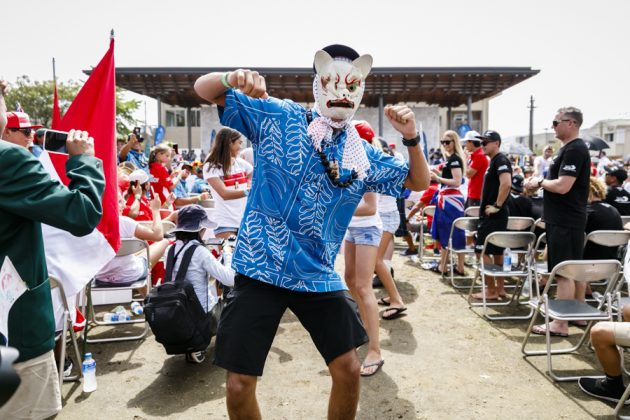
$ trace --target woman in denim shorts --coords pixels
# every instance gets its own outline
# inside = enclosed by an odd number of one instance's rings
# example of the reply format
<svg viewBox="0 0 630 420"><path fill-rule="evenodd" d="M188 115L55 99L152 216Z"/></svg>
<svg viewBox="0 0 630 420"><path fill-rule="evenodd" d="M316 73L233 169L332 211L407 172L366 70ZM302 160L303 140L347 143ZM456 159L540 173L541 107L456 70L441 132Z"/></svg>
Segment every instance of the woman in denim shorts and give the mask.
<svg viewBox="0 0 630 420"><path fill-rule="evenodd" d="M377 303L388 307L381 315L384 320L391 320L400 317L406 309L395 283L389 266L385 263L385 256L389 255L387 259L391 261L391 255L393 252L393 241L394 235L400 223L400 219L396 199L395 197L384 195L379 195L378 208L379 214L382 224L382 237L378 249L375 271L387 293L388 297L381 298Z"/></svg>
<svg viewBox="0 0 630 420"><path fill-rule="evenodd" d="M373 376L380 368L384 362L381 356L379 340L379 319L377 303L372 286L372 280L382 233L382 226L378 211L378 195L374 193L365 193L357 208L346 232L344 247L345 267L345 279L351 294L358 304L360 314L369 338L368 352L361 367L361 376Z"/></svg>

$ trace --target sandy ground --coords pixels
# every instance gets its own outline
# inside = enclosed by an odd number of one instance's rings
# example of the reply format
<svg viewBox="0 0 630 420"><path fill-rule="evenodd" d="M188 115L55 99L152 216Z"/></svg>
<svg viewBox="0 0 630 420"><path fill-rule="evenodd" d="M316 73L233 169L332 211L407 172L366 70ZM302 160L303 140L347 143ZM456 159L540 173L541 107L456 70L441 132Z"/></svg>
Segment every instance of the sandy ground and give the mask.
<svg viewBox="0 0 630 420"><path fill-rule="evenodd" d="M488 322L469 308L463 295L407 258L396 256L394 262L398 287L408 306L407 316L391 321L381 321L381 345L385 362L383 370L373 377L363 379L357 419L438 419L463 418L503 419L507 418L568 419L605 418L611 416L614 407L584 395L575 382L553 383L546 374L545 357L522 358L520 347L529 321ZM167 356L162 347L150 336L142 342L110 343L89 346L97 362L98 390L91 394L83 394L79 383L65 383L62 390L64 408L58 419L103 419L196 418L219 419L227 418L225 404L224 371L207 361L200 365L186 364L182 356ZM330 382L328 371L306 332L291 313L286 312L267 361L265 372L258 384L258 397L264 419L325 419ZM555 365L561 370L595 374L599 368L593 353L585 349L580 354L559 357ZM580 329L573 328L572 343ZM338 266L342 273L343 259L339 257Z"/></svg>

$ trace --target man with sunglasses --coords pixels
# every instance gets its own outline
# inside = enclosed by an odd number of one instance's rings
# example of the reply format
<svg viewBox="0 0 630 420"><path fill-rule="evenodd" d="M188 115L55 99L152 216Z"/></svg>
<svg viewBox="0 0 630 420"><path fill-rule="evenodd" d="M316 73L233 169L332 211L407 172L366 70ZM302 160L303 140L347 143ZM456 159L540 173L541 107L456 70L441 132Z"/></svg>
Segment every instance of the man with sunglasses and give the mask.
<svg viewBox="0 0 630 420"><path fill-rule="evenodd" d="M586 208L589 191L590 159L588 148L579 135L579 130L583 120L582 111L573 107L560 108L552 124L556 137L563 143L549 168L547 177L531 178L527 181L525 187L532 192L540 188L544 189L544 204L543 217L546 223L548 262L549 272L559 263L568 260L582 260L584 236L587 215ZM578 299L584 300L585 284L577 284L571 279L559 278L556 298L566 300ZM568 321L559 321L555 320L550 323L550 335L568 337ZM545 324L534 326L532 333L546 335Z"/></svg>
<svg viewBox="0 0 630 420"><path fill-rule="evenodd" d="M481 198L479 220L475 244L475 251L478 257L483 249L485 240L491 233L499 231L506 231L509 213L506 203L508 199L511 187L512 171L512 166L507 156L500 152L501 136L497 131L487 130L481 135L475 137L481 140L481 145L486 156L491 159L484 177ZM485 300L496 300L506 297L503 277L486 277L486 284L487 288ZM503 265L503 249L490 244L486 248L484 263L489 264ZM472 295L476 299L484 299L483 292ZM493 261L489 260L492 255Z"/></svg>
<svg viewBox="0 0 630 420"><path fill-rule="evenodd" d="M66 164L66 174L71 181L69 188L51 179L40 162L26 149L34 127L26 114L16 112L6 113L5 104L0 95L0 126L3 138L0 142L0 241L0 264L9 259L29 289L14 302L8 315L8 334L11 345L19 351L19 356L14 366L21 380L19 387L8 401L0 407L0 418L47 418L56 414L61 410L61 399L57 369L53 353L55 342L55 322L41 229L42 223L65 230L76 236L87 235L97 226L102 214L101 198L105 185L101 161L94 157L93 139L86 132L71 130L68 134L67 146L69 158ZM6 345L8 337L0 336L0 346ZM0 93L4 90L0 80Z"/></svg>
<svg viewBox="0 0 630 420"><path fill-rule="evenodd" d="M32 125L28 114L21 112L7 112L6 117L7 121L6 126L2 133L2 139L17 145L28 149L33 143L34 131L42 127L41 125Z"/></svg>

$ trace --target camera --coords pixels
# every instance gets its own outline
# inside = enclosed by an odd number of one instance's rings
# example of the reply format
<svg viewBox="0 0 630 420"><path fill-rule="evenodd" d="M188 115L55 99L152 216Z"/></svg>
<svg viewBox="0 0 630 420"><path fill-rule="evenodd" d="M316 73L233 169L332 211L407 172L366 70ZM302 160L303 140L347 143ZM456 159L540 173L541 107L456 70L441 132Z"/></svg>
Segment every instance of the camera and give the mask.
<svg viewBox="0 0 630 420"><path fill-rule="evenodd" d="M139 142L143 142L144 140L144 139L141 134L141 128L139 127L134 127L133 132ZM131 135L132 134L128 135L128 141L131 140Z"/></svg>

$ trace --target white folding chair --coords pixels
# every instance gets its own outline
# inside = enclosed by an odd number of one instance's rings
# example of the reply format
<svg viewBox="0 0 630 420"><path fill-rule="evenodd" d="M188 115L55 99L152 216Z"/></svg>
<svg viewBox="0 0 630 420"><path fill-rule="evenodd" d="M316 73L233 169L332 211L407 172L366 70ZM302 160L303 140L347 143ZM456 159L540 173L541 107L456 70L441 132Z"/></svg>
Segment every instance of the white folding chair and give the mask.
<svg viewBox="0 0 630 420"><path fill-rule="evenodd" d="M87 299L84 299L83 310L87 317L86 304L89 308L89 320L84 331L84 339L88 343L112 342L138 340L143 339L146 335L149 329L148 323L145 318L127 321L123 321L111 322L97 319L94 308L92 304L92 291L114 291L129 290L144 289L148 295L151 288L151 270L147 265L147 277L140 279L129 286L111 287L100 287L96 285L94 280L88 283L86 287L86 293ZM116 326L142 323L144 326L142 333L138 335L126 335L107 338L90 339L88 336L89 324L90 322L98 326ZM116 257L128 256L141 252L146 253L146 260L148 266L150 259L148 242L139 239L131 238L123 238L118 252ZM132 298L132 301L137 301L142 302L142 298Z"/></svg>
<svg viewBox="0 0 630 420"><path fill-rule="evenodd" d="M57 290L60 295L60 299L63 305L63 311L62 330L60 334L56 334L55 341L60 340L61 346L58 363L59 379L60 388L64 381L77 381L82 375L81 367L82 360L77 342L76 334L73 328L73 323L67 299L62 283L54 277L50 276L49 279L51 291ZM64 378L64 364L66 356L67 340L68 333L70 334L71 342L74 349L74 356L76 359L76 367L78 368L79 374Z"/></svg>
<svg viewBox="0 0 630 420"><path fill-rule="evenodd" d="M477 217L471 217L463 216L465 217L460 217L454 220L449 235L448 244L445 250L449 253L449 259L450 263L449 272L449 276L451 284L454 288L463 289L470 287L467 285L462 285L456 284L455 279L460 279L473 278L473 276L455 276L454 270L456 265L458 255L474 255L475 252L474 247L470 247L466 246L465 248L457 249L453 248L453 237L456 228L462 230L466 233L476 231L479 218ZM476 266L472 268L476 270ZM444 278L444 274L442 274L442 278Z"/></svg>
<svg viewBox="0 0 630 420"><path fill-rule="evenodd" d="M598 230L590 232L585 238L584 245L585 248L590 243L601 246L618 249L619 247L627 244L630 239L630 231L620 230ZM609 279L602 279L604 282L595 282L591 285L598 286L605 286Z"/></svg>
<svg viewBox="0 0 630 420"><path fill-rule="evenodd" d="M548 374L556 381L576 381L582 376L560 376L553 371L552 362L552 355L566 354L576 351L587 341L591 327L595 321L612 321L611 294L612 287L619 276L621 265L617 260L569 260L555 266L543 291L541 299L530 299L530 304L535 310L534 315L531 320L524 339L521 350L525 356L531 356L546 355ZM606 305L602 303L597 308L586 303L575 300L550 300L548 292L557 277L562 277L579 282L591 282L607 278L611 279L608 289L604 293ZM586 328L576 345L568 348L552 349L551 343L550 324L551 320L572 321L588 321ZM544 317L546 332L545 338L546 344L546 350L528 350L527 345L538 316Z"/></svg>
<svg viewBox="0 0 630 420"><path fill-rule="evenodd" d="M434 217L436 207L434 204L429 206L425 206L421 211L420 221L419 228L419 253L418 258L420 263L424 263L430 260L436 260L440 258L438 255L437 257L432 249L431 251L431 255L426 255L427 251L425 248L425 236L431 237L430 232L425 232L425 228L427 220L427 216Z"/></svg>
<svg viewBox="0 0 630 420"><path fill-rule="evenodd" d="M533 225L535 224L535 220L529 217L513 216L509 216L508 219L507 230L512 231L520 231L531 230Z"/></svg>
<svg viewBox="0 0 630 420"><path fill-rule="evenodd" d="M471 207L466 208L464 212L464 216L471 217L479 217L480 215L480 207L478 206L469 206Z"/></svg>
<svg viewBox="0 0 630 420"><path fill-rule="evenodd" d="M486 237L479 261L478 274L471 284L468 299L470 307L481 307L483 316L490 320L529 319L533 313L532 307L527 315L490 315L487 310L491 307L505 307L513 304L520 305L527 303L521 301L521 292L525 281L528 281L531 290L531 270L532 252L535 239L535 235L530 232L517 232L500 231L492 233ZM525 255L524 259L525 263L525 267L514 267L509 271L504 271L502 266L494 264L488 264L483 261L486 254L488 245L493 245L500 248L509 248L511 249L520 248L524 249ZM517 280L511 298L503 302L488 302L486 298L486 288L485 279L487 276L492 277L503 277L506 281L509 277ZM477 278L481 279L482 302L474 302L472 296L476 283Z"/></svg>

